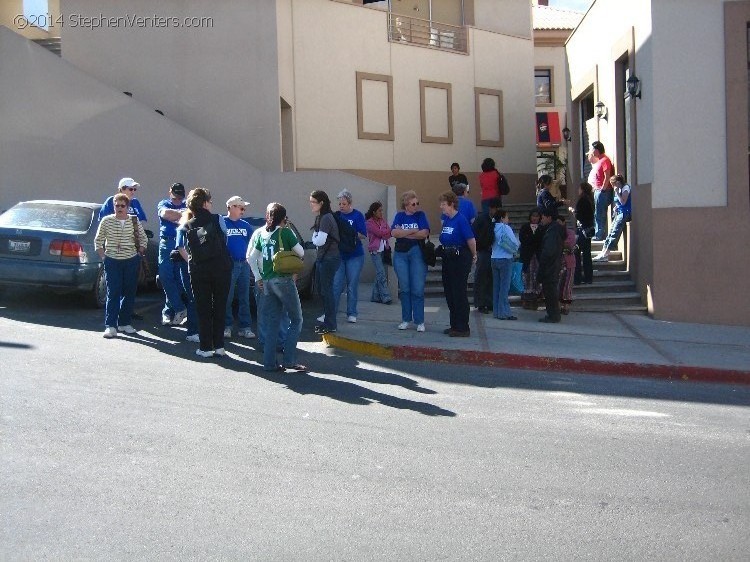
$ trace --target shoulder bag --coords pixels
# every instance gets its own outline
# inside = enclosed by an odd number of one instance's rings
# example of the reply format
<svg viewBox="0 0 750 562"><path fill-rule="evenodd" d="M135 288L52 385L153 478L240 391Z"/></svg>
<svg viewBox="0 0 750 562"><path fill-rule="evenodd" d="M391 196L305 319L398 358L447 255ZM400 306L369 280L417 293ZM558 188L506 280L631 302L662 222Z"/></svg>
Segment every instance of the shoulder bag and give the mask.
<svg viewBox="0 0 750 562"><path fill-rule="evenodd" d="M141 255L141 258L138 271L137 284L140 286L146 285L147 281L150 276L150 270L145 255ZM138 253L139 244L138 227L139 222L137 217L131 215L131 222L132 220L134 241L136 252Z"/></svg>
<svg viewBox="0 0 750 562"><path fill-rule="evenodd" d="M279 251L276 252L273 257L273 272L279 274L295 274L301 272L304 267L304 261L293 251L284 249L282 237L282 227L278 231Z"/></svg>

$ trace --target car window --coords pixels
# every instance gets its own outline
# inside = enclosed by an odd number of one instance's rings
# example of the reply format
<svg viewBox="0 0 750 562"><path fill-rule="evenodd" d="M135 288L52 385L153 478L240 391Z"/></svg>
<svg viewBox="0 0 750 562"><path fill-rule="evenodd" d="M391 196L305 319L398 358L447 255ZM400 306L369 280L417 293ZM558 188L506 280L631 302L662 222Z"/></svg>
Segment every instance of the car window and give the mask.
<svg viewBox="0 0 750 562"><path fill-rule="evenodd" d="M92 222L93 210L89 208L62 204L42 203L19 203L0 216L0 226L23 228L38 228L70 231L75 232L84 232L88 230Z"/></svg>

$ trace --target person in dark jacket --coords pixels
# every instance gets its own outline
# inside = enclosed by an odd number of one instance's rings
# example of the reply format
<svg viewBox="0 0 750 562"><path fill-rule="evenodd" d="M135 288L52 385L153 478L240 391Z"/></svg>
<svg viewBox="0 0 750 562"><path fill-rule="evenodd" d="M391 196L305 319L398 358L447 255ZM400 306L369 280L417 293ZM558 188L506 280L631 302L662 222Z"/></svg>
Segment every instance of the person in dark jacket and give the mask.
<svg viewBox="0 0 750 562"><path fill-rule="evenodd" d="M188 210L181 221L187 234L187 245L189 257L188 268L198 316L198 329L200 345L196 353L199 357L224 356L224 321L231 277L232 262L226 244L226 227L221 216L211 212L212 204L210 191L204 188L198 187L188 193L187 204ZM198 231L201 242L200 246L206 245L210 252L198 252L199 247L195 243L191 231ZM204 253L210 254L207 258Z"/></svg>
<svg viewBox="0 0 750 562"><path fill-rule="evenodd" d="M593 265L591 253L591 240L594 235L594 199L592 186L586 182L581 182L579 189L579 196L574 209L568 209L574 212L577 222L577 244L579 251L575 252L576 264L574 279L574 285L589 284L593 283Z"/></svg>
<svg viewBox="0 0 750 562"><path fill-rule="evenodd" d="M520 250L520 257L522 264L522 273L524 288L522 296L522 304L525 309L536 310L538 297L540 292L539 285L537 278L538 266L538 260L537 255L539 251L543 234L543 229L539 226L541 215L538 209L534 209L529 214L527 223L522 226L519 232L519 238L521 243Z"/></svg>
<svg viewBox="0 0 750 562"><path fill-rule="evenodd" d="M561 315L559 297L559 282L562 263L563 244L567 234L565 230L557 221L557 210L546 209L542 212L541 225L545 229L539 256L539 267L538 278L542 284L547 314L538 321L546 323L556 323L561 321Z"/></svg>
<svg viewBox="0 0 750 562"><path fill-rule="evenodd" d="M493 277L491 263L492 245L493 241L495 216L501 207L501 199L493 198L489 200L489 211L480 213L472 224L472 228L475 235L477 251L477 262L475 271L473 291L474 295L474 306L480 313L489 314L493 308Z"/></svg>
<svg viewBox="0 0 750 562"><path fill-rule="evenodd" d="M540 212L546 209L554 210L556 212L558 208L562 206L566 203L564 200L559 201L554 197L550 191L550 189L552 182L552 177L544 173L537 181L537 207L539 208Z"/></svg>
<svg viewBox="0 0 750 562"><path fill-rule="evenodd" d="M450 187L453 188L457 184L462 184L466 186L468 193L469 183L467 178L464 174L460 173L460 168L459 163L455 162L451 164L451 174L448 179Z"/></svg>

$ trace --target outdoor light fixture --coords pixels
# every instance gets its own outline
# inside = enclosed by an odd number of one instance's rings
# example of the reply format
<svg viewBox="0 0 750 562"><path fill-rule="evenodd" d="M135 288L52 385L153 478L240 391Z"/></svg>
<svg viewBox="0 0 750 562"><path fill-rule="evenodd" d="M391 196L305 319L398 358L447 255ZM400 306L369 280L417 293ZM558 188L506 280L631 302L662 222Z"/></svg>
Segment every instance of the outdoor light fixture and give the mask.
<svg viewBox="0 0 750 562"><path fill-rule="evenodd" d="M632 98L641 98L641 83L639 79L635 75L631 75L626 82L626 91L625 98L631 97Z"/></svg>
<svg viewBox="0 0 750 562"><path fill-rule="evenodd" d="M608 120L608 113L607 109L605 105L601 100L595 104L595 113L597 118L601 120L601 119Z"/></svg>
<svg viewBox="0 0 750 562"><path fill-rule="evenodd" d="M562 130L563 139L568 143L571 139L571 131L568 127L564 127Z"/></svg>

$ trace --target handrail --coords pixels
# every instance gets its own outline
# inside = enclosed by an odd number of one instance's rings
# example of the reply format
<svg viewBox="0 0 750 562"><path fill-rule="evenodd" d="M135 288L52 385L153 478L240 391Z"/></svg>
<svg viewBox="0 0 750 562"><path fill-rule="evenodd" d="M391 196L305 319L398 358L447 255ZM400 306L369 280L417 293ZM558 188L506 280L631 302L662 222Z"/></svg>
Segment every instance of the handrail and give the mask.
<svg viewBox="0 0 750 562"><path fill-rule="evenodd" d="M465 27L458 26L396 14L389 12L388 25L388 31L389 41L437 48L467 53L467 33Z"/></svg>

